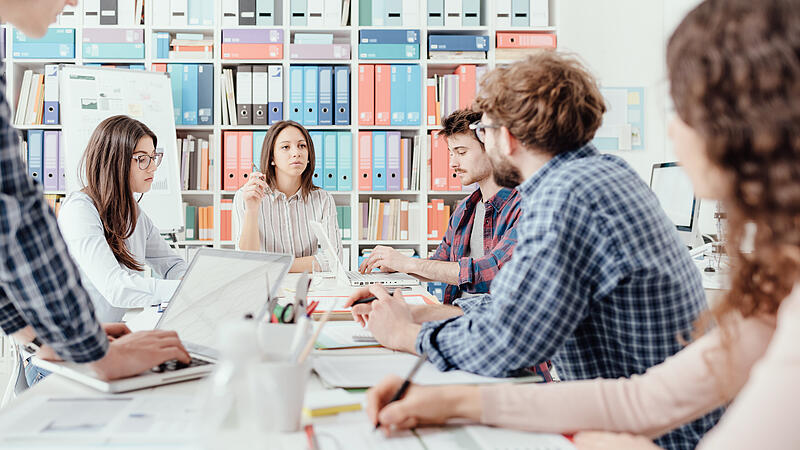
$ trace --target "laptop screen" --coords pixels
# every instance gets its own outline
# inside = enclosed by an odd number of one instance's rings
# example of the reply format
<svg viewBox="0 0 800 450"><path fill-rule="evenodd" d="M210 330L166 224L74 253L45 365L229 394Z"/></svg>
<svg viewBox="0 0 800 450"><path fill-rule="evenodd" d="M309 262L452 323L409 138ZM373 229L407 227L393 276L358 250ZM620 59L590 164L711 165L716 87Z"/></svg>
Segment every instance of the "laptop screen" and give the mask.
<svg viewBox="0 0 800 450"><path fill-rule="evenodd" d="M201 249L196 255L158 324L156 329L177 331L184 344L188 347L214 348L218 325L227 320L239 320L249 313L255 315L259 313L268 298L266 290L268 285L272 295L276 294L281 280L287 272L292 260L292 256L269 253L241 252L226 250Z"/></svg>
<svg viewBox="0 0 800 450"><path fill-rule="evenodd" d="M679 231L688 231L692 230L696 203L692 185L683 168L674 163L661 163L653 165L650 186L656 195L662 207Z"/></svg>

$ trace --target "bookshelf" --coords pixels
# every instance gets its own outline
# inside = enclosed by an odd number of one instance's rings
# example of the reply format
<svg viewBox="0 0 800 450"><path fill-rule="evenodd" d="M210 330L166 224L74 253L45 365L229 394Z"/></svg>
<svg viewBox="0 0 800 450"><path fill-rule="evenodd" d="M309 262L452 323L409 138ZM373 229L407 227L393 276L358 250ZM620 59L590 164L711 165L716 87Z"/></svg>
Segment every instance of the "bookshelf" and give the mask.
<svg viewBox="0 0 800 450"><path fill-rule="evenodd" d="M418 0L420 24L397 26L359 26L359 0L350 0L349 26L337 27L290 26L290 0L276 0L276 25L267 27L251 26L222 26L223 2L215 1L214 26L191 25L172 28L153 25L154 7L166 7L159 2L147 1L145 5L145 25L118 27L144 29L144 59L84 59L82 52L82 37L83 1L76 8L75 59L21 59L12 57L12 26L3 24L5 30L7 90L12 111L16 108L24 71L28 69L42 70L45 64L72 63L80 65L88 63L143 64L150 71L153 63L204 63L213 65L214 124L206 126L194 125L176 125L177 137L184 137L189 134L199 138L209 139L212 145L212 189L208 191L182 191L183 201L195 206L214 206L213 241L182 240L172 244L177 248L208 246L219 248L234 248L234 242L221 240L221 200L233 198L235 192L222 190L222 131L264 131L267 125L222 126L221 78L223 68L243 64L260 64L281 65L283 69L284 119L289 118L289 66L294 65L346 65L350 67L350 125L308 126L309 131L350 131L353 136L353 152L352 163L353 191L332 191L336 205L351 207L351 240L343 240L343 246L349 249L349 266L355 269L361 249L381 244L413 249L423 258L440 243L440 239L428 240L425 207L430 199L439 198L452 207L467 195L469 191L434 191L430 189L430 180L426 164L430 150L425 136L441 126L427 126L425 80L434 74L451 73L460 64L486 65L490 69L512 61L498 61L495 57L496 31L531 31L557 34L556 19L558 12L558 0L549 0L549 27L498 27L494 17L496 1L482 0L480 26L426 27L428 0ZM416 64L420 66L422 89L419 93L422 117L419 126L358 126L358 64ZM420 160L420 189L408 191L358 191L358 131L401 131L404 137L419 136L420 147L413 150L422 152ZM419 203L421 212L418 223L408 223L417 229L416 240L373 241L359 239L360 202L368 202L371 197L387 201L392 197ZM247 60L222 59L221 47L223 29L247 29L266 28L283 30L283 59ZM363 29L419 29L420 60L390 60L360 59L358 54L359 32ZM489 47L486 59L428 60L428 35L445 34L484 35L489 36ZM156 58L154 43L156 32L182 32L201 33L214 39L213 58L193 60L182 58ZM290 58L289 46L296 32L334 34L339 43L343 38L351 44L350 60L307 60ZM21 130L61 130L61 125L29 125L16 127ZM45 193L64 195L63 191Z"/></svg>

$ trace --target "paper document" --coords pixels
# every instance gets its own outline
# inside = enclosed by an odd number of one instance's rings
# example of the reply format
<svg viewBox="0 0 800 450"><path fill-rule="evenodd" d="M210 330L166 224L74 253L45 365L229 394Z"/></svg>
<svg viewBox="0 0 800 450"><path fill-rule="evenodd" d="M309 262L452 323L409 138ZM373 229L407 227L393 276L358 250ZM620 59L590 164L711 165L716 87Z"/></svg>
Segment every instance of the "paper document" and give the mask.
<svg viewBox="0 0 800 450"><path fill-rule="evenodd" d="M389 438L385 437L383 433L374 431L374 426L368 421L352 424L336 424L314 425L314 430L321 450L426 450L420 441L411 431L399 432Z"/></svg>
<svg viewBox="0 0 800 450"><path fill-rule="evenodd" d="M402 353L387 355L366 355L318 356L314 362L314 369L319 375L323 382L334 387L351 388L359 388L372 387L389 375L396 375L405 378L417 359L414 355ZM493 378L472 374L462 371L455 371L441 372L433 365L426 362L414 377L413 382L422 385L467 384L481 384L528 381L538 381L540 377L512 378Z"/></svg>
<svg viewBox="0 0 800 450"><path fill-rule="evenodd" d="M202 419L200 404L192 396L154 396L132 397L121 395L119 396L87 397L63 396L33 398L19 408L18 412L0 422L0 442L55 442L64 443L89 441L99 443L115 440L138 442L192 442L199 434Z"/></svg>
<svg viewBox="0 0 800 450"><path fill-rule="evenodd" d="M368 332L357 323L353 321L341 321L339 322L327 322L320 334L315 345L316 349L336 349L366 347L376 347L380 345L376 342L360 341L355 340L355 336L359 333ZM315 322L315 328L320 323Z"/></svg>
<svg viewBox="0 0 800 450"><path fill-rule="evenodd" d="M349 297L347 296L312 296L314 295L308 297L308 302L318 301L320 302L314 313L319 313L327 311L329 309L333 309L334 312L348 312L352 309L344 307L344 305ZM403 297L408 305L423 305L433 303L430 301L426 301L426 299L423 295L413 294L405 295L404 293Z"/></svg>
<svg viewBox="0 0 800 450"><path fill-rule="evenodd" d="M426 448L441 450L506 450L510 449L519 450L575 450L574 445L562 435L556 434L523 432L514 430L481 426L464 426L459 427L421 428L414 430Z"/></svg>

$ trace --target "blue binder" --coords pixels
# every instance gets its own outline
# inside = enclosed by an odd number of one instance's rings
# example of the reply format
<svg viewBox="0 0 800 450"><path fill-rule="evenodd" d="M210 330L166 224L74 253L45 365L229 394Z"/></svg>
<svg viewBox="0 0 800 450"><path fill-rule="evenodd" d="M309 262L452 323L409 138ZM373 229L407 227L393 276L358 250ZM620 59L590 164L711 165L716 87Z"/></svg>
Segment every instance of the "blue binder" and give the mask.
<svg viewBox="0 0 800 450"><path fill-rule="evenodd" d="M43 124L59 124L58 79L58 65L45 65L45 72L44 95L44 101Z"/></svg>
<svg viewBox="0 0 800 450"><path fill-rule="evenodd" d="M28 173L37 183L41 184L43 179L42 175L43 169L43 130L28 130L27 134L28 154Z"/></svg>
<svg viewBox="0 0 800 450"><path fill-rule="evenodd" d="M376 191L386 191L387 187L386 182L386 131L374 131L372 138L372 164L373 172L372 176L373 190Z"/></svg>
<svg viewBox="0 0 800 450"><path fill-rule="evenodd" d="M289 119L302 124L303 122L303 106L304 96L303 92L304 66L290 66L290 106Z"/></svg>
<svg viewBox="0 0 800 450"><path fill-rule="evenodd" d="M303 110L303 119L302 124L305 126L312 126L318 124L317 108L318 106L318 70L316 66L304 66L304 81Z"/></svg>
<svg viewBox="0 0 800 450"><path fill-rule="evenodd" d="M358 49L360 59L419 59L419 44L365 44L360 43Z"/></svg>
<svg viewBox="0 0 800 450"><path fill-rule="evenodd" d="M419 44L419 29L397 30L385 30L367 29L359 31L359 43L364 44L368 43L373 44Z"/></svg>
<svg viewBox="0 0 800 450"><path fill-rule="evenodd" d="M335 66L334 71L335 101L335 110L334 112L336 125L350 125L350 95L349 91L350 85L350 66Z"/></svg>
<svg viewBox="0 0 800 450"><path fill-rule="evenodd" d="M198 68L197 64L183 64L182 96L182 124L187 125L198 125L198 120L197 114L198 110Z"/></svg>
<svg viewBox="0 0 800 450"><path fill-rule="evenodd" d="M198 125L213 125L213 64L198 64L198 89L197 96L198 102L197 109Z"/></svg>
<svg viewBox="0 0 800 450"><path fill-rule="evenodd" d="M353 147L352 134L349 132L338 132L337 159L337 173L338 177L337 186L337 191L351 191L353 187L352 180L352 165Z"/></svg>
<svg viewBox="0 0 800 450"><path fill-rule="evenodd" d="M512 0L512 18L511 25L515 27L529 27L529 0Z"/></svg>
<svg viewBox="0 0 800 450"><path fill-rule="evenodd" d="M268 100L269 113L268 111L268 123L271 124L283 120L283 83L282 66L278 65L270 65L268 68L269 83Z"/></svg>
<svg viewBox="0 0 800 450"><path fill-rule="evenodd" d="M262 149L263 145L266 135L266 131L253 131L253 162L255 166L260 168L260 162L262 153Z"/></svg>
<svg viewBox="0 0 800 450"><path fill-rule="evenodd" d="M333 125L333 66L318 66L319 87L318 124L321 125Z"/></svg>
<svg viewBox="0 0 800 450"><path fill-rule="evenodd" d="M391 65L390 91L391 101L391 125L401 126L406 125L406 106L407 102L406 97L406 66L402 65Z"/></svg>
<svg viewBox="0 0 800 450"><path fill-rule="evenodd" d="M489 50L489 40L488 36L460 35L429 35L429 50L434 51L483 51L485 52Z"/></svg>
<svg viewBox="0 0 800 450"><path fill-rule="evenodd" d="M175 124L178 125L182 124L182 90L183 68L183 64L167 64L167 71L170 77L172 89L173 111L174 109Z"/></svg>
<svg viewBox="0 0 800 450"><path fill-rule="evenodd" d="M421 70L419 65L406 65L406 93L405 97L406 105L406 116L405 121L406 125L421 125L421 108L423 91L422 87Z"/></svg>
<svg viewBox="0 0 800 450"><path fill-rule="evenodd" d="M324 178L323 182L323 186L325 190L333 191L337 190L338 183L337 160L337 132L327 131L324 134L324 150L323 154L324 158L323 173Z"/></svg>
<svg viewBox="0 0 800 450"><path fill-rule="evenodd" d="M322 188L324 186L323 181L323 174L324 156L323 150L324 146L323 131L310 131L310 135L313 143L315 160L313 176L312 180L314 185Z"/></svg>

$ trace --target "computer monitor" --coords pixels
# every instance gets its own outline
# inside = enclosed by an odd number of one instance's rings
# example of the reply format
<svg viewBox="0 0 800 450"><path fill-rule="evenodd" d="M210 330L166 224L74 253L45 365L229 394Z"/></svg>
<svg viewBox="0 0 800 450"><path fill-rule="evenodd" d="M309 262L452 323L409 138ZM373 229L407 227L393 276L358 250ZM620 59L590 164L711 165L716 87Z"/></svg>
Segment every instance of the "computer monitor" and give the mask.
<svg viewBox="0 0 800 450"><path fill-rule="evenodd" d="M684 242L687 246L692 247L702 244L699 228L699 220L700 200L695 197L691 183L685 171L675 162L655 163L651 171L650 187L656 195L662 207L674 224Z"/></svg>

